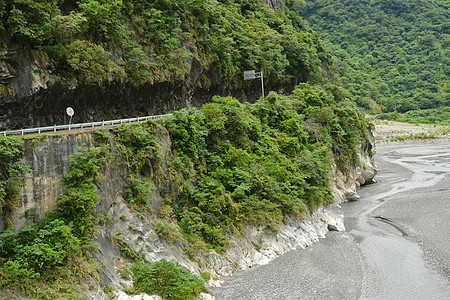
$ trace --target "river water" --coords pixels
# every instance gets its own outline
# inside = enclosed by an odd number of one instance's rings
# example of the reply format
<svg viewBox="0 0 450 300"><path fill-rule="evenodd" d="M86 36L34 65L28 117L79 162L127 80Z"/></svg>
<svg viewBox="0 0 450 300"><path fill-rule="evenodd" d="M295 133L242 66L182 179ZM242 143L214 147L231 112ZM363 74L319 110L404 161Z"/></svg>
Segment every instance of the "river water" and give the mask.
<svg viewBox="0 0 450 300"><path fill-rule="evenodd" d="M404 196L410 195L413 199L413 194L419 189L432 189L435 185L444 180L450 172L450 154L447 147L427 147L423 145L417 145L413 147L407 146L386 147L378 159L383 161L380 176L380 182L376 188L369 187L361 189L362 200L355 202L347 203L343 205L346 229L355 239L365 258L366 267L369 271L366 275L366 289L364 293L367 298L380 299L450 299L450 290L439 273L425 264L422 250L413 238L408 236L408 234L396 221L374 213L381 206L386 202L395 202L398 194ZM378 192L383 185L386 189L382 193ZM418 216L423 212L417 211ZM410 206L414 206L414 200Z"/></svg>
<svg viewBox="0 0 450 300"><path fill-rule="evenodd" d="M305 250L292 251L276 259L267 265L240 272L234 276L225 279L222 287L213 291L216 299L450 299L449 271L450 261L450 236L446 231L446 224L450 218L450 144L413 144L380 147L376 156L379 172L376 178L377 182L362 188L359 192L361 199L357 201L343 204L346 232L339 233L330 232L325 240Z"/></svg>

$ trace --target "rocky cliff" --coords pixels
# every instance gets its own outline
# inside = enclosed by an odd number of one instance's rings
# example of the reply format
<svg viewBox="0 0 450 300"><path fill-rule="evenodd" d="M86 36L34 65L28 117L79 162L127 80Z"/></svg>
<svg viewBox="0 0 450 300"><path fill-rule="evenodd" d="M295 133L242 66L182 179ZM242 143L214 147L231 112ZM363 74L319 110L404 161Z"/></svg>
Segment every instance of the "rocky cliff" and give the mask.
<svg viewBox="0 0 450 300"><path fill-rule="evenodd" d="M115 80L111 78L100 84L88 84L79 82L75 79L69 80L55 73L54 66L44 53L35 50L24 48L13 48L0 51L0 119L0 130L6 130L67 124L69 119L64 110L69 106L73 108L75 112L72 122L78 123L162 114L188 107L199 107L203 104L209 102L213 95L233 96L243 100L250 99L258 99L260 95L260 83L256 81L250 82L248 86L237 90L224 87L218 74L205 70L201 63L195 59L190 59L189 81L167 81L155 83L137 84L130 81ZM269 85L265 87L287 93L293 89L294 84L288 84L283 87ZM202 75L211 79L211 86L204 88L201 79Z"/></svg>
<svg viewBox="0 0 450 300"><path fill-rule="evenodd" d="M218 1L172 2L162 1L122 1L116 5L94 1L79 2L75 1L49 2L37 5L31 0L10 2L0 7L0 131L38 126L49 126L65 123L65 109L69 106L74 108L75 114L72 121L78 123L159 114L191 106L199 107L210 100L213 95L232 96L243 101L254 101L261 96L260 82L256 80L243 82L243 71L255 69L263 71L267 91L290 92L300 82L320 82L329 80L332 60L315 33L311 32L298 15L290 10L292 4L282 4L280 0L238 1L232 5Z"/></svg>
<svg viewBox="0 0 450 300"><path fill-rule="evenodd" d="M280 0L265 0L265 4L269 6L271 10L276 11L281 11L282 9L282 5Z"/></svg>
<svg viewBox="0 0 450 300"><path fill-rule="evenodd" d="M171 157L171 140L165 127L159 127L155 134L160 146L160 164L149 166L150 172L160 172L165 179L152 183L151 201L155 214L153 218L145 218L130 207L123 197L124 188L128 186L125 163L116 152L111 154L116 157L104 166L96 183L101 200L97 205L96 215L104 217L96 229L95 240L100 246L94 255L101 267L101 278L98 289L90 292L90 298L95 299L105 298L103 287L108 286L116 287L115 293L123 299L127 297L124 291L131 283L120 275L126 260L119 250L125 246L133 251L142 253L146 261L153 262L162 258L174 259L198 274L205 271L211 273L210 285L220 285L220 278L259 264L264 264L276 257L294 249L304 248L323 239L328 230L344 230L343 216L339 203L357 199L356 187L372 180L376 173L372 158L368 156L361 156L359 166L349 166L345 172L334 169L332 177L335 203L319 208L300 221L289 217L276 233L262 226L247 226L242 234L231 238L224 254L218 254L212 250L208 253L188 258L186 252L188 245L182 240L170 243L159 237L155 230L155 224L163 198L159 191L172 189L167 167ZM68 156L76 151L81 144L92 145L94 139L92 133L83 133L75 135L49 136L44 139L30 139L25 142L24 162L32 168L32 173L27 174L21 196L20 208L15 211L14 219L15 231L19 230L22 226L41 216L55 207L57 197L62 191L62 178L68 171Z"/></svg>

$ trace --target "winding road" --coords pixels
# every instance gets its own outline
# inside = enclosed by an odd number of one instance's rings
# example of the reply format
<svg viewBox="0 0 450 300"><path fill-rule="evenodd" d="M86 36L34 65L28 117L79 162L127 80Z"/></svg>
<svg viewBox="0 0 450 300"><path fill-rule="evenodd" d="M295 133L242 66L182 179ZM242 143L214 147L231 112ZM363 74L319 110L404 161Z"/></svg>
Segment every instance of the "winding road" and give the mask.
<svg viewBox="0 0 450 300"><path fill-rule="evenodd" d="M379 169L376 179L377 183L361 188L359 201L343 204L347 232L328 232L327 238L305 250L292 251L276 259L267 265L255 267L225 279L222 287L213 290L216 300L225 299L450 299L450 235L447 230L450 216L450 143L412 144L383 146L378 148L376 158Z"/></svg>

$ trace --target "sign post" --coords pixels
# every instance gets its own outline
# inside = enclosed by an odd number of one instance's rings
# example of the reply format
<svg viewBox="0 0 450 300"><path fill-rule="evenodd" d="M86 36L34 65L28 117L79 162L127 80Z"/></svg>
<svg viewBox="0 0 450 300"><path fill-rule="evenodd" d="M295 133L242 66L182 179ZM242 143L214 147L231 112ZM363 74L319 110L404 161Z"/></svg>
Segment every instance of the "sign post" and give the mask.
<svg viewBox="0 0 450 300"><path fill-rule="evenodd" d="M262 71L258 72L255 72L255 70L250 70L248 71L244 71L244 80L250 80L254 79L261 78L262 96L263 101L264 99L264 88L263 73Z"/></svg>
<svg viewBox="0 0 450 300"><path fill-rule="evenodd" d="M73 108L69 107L67 107L66 110L67 115L70 117L69 122L69 131L71 128L71 124L72 116L74 115L74 111Z"/></svg>

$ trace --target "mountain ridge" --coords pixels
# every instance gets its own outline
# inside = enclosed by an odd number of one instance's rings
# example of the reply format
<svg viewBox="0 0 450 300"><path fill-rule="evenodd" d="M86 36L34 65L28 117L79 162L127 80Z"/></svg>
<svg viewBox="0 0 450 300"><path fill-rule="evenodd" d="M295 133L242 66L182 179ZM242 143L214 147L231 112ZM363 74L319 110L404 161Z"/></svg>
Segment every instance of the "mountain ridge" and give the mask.
<svg viewBox="0 0 450 300"><path fill-rule="evenodd" d="M445 1L412 0L408 1L370 1L366 0L348 1L322 1L312 0L301 10L300 14L314 30L319 31L330 52L336 57L336 68L345 87L354 94L359 105L376 113L396 111L402 113L410 110L435 108L450 105L450 88L449 84L450 62L450 4Z"/></svg>

